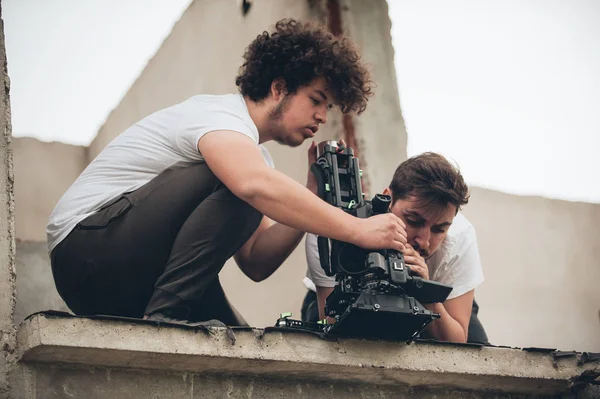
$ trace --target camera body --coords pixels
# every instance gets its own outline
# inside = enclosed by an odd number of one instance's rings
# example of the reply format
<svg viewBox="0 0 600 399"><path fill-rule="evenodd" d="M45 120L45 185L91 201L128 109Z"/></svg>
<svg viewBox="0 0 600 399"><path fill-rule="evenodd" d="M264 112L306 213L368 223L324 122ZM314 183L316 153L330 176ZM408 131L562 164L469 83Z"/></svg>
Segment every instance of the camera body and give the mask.
<svg viewBox="0 0 600 399"><path fill-rule="evenodd" d="M412 341L428 324L440 315L424 308L422 303L443 302L452 290L450 286L411 275L410 267L405 264L403 254L392 249L369 250L358 247L352 244L318 236L318 244L321 266L328 276L336 276L336 286L326 301L325 314L337 321L324 327L325 335L358 337ZM390 212L391 197L377 193L370 201L363 199L359 162L351 148L340 146L334 141L320 142L317 148L317 162L311 165L311 171L315 176L318 183L318 195L327 202L358 218L366 218L379 214Z"/></svg>

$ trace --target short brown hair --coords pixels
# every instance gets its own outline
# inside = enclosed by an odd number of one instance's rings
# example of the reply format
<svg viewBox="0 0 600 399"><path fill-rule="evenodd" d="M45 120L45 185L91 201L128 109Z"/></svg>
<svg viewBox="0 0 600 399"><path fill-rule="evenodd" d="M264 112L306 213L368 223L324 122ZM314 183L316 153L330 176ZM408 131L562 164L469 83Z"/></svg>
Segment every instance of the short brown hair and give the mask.
<svg viewBox="0 0 600 399"><path fill-rule="evenodd" d="M422 200L442 206L455 205L457 210L468 203L469 197L469 190L458 168L450 164L446 158L439 154L431 152L427 152L410 158L398 166L389 187L392 193L392 198L394 202L399 199L405 199L413 195Z"/></svg>
<svg viewBox="0 0 600 399"><path fill-rule="evenodd" d="M334 98L344 114L352 111L360 113L366 109L368 97L372 94L372 84L369 73L360 60L360 56L348 39L336 37L324 27L307 23L301 23L292 19L283 19L276 23L275 29L271 34L265 31L256 38L248 47L244 55L244 62L236 79L236 83L242 95L247 96L254 101L259 102L268 96L271 84L276 78L282 78L286 84L286 88L289 93L296 93L298 88L308 85L317 77L324 77L332 89Z"/></svg>

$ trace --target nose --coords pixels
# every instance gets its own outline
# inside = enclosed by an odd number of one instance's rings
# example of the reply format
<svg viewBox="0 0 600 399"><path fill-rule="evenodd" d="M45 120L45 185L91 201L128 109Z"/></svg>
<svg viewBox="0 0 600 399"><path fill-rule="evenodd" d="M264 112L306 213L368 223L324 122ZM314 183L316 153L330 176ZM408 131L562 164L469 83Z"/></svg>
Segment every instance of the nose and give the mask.
<svg viewBox="0 0 600 399"><path fill-rule="evenodd" d="M428 228L420 228L415 238L415 242L418 244L419 248L428 251L430 246L430 232Z"/></svg>
<svg viewBox="0 0 600 399"><path fill-rule="evenodd" d="M325 124L327 121L327 114L328 110L327 107L323 107L325 108L319 108L315 114L315 118L318 123L321 124Z"/></svg>

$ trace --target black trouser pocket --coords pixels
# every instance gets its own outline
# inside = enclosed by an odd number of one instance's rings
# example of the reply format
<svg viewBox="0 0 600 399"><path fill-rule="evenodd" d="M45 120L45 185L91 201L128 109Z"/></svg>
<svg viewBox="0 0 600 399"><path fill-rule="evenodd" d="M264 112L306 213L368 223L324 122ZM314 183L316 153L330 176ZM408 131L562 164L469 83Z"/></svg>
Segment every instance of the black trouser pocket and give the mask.
<svg viewBox="0 0 600 399"><path fill-rule="evenodd" d="M130 200L125 196L121 196L114 201L103 207L99 211L80 222L76 227L83 230L88 230L101 229L105 228L110 224L123 217L132 207Z"/></svg>

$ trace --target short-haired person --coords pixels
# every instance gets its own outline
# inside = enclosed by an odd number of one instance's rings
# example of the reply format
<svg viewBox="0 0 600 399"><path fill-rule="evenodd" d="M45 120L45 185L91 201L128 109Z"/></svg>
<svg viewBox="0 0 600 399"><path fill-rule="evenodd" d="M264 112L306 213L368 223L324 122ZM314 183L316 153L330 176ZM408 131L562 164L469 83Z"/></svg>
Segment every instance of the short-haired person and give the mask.
<svg viewBox="0 0 600 399"><path fill-rule="evenodd" d="M476 316L477 306L474 300L474 290L483 280L483 276L474 226L459 211L469 200L469 191L459 171L442 156L435 153L425 153L413 157L399 165L389 186L384 192L392 197L391 212L405 222L408 242L403 251L406 264L420 277L451 285L453 289L445 302L423 305L428 309L441 315L429 325L422 336L445 341L487 343L487 337ZM325 301L335 286L335 277L326 276L320 265L316 235L308 234L306 240L306 253L308 264L308 272L305 281L307 288L316 291L316 296L310 292L306 296L303 308L303 318L307 320L324 319Z"/></svg>
<svg viewBox="0 0 600 399"><path fill-rule="evenodd" d="M59 201L49 220L47 232L53 274L58 291L72 311L81 315L100 314L147 318L159 321L194 323L215 319L230 325L244 325L244 320L228 302L217 277L227 259L233 256L244 273L254 281L261 281L273 273L297 246L306 231L372 248L382 246L403 249L407 238L402 220L390 214L361 221L323 202L304 186L274 169L272 159L263 144L271 140L293 148L313 137L327 120L329 110L335 103L343 113L364 111L371 91L371 81L358 53L347 39L335 37L322 27L291 20L278 21L273 31L260 34L248 47L236 82L240 93L221 95L198 95L147 116L116 137L89 165ZM313 143L308 154L314 154L317 146Z"/></svg>

